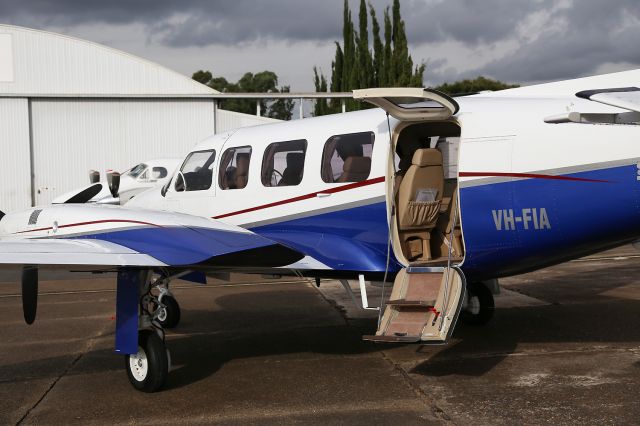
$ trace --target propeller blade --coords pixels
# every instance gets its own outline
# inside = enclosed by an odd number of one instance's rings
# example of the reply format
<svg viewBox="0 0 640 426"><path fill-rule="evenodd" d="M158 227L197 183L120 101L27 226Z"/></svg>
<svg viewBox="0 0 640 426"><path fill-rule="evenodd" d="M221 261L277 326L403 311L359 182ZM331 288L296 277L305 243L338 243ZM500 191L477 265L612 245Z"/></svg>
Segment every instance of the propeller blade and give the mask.
<svg viewBox="0 0 640 426"><path fill-rule="evenodd" d="M114 198L118 197L119 186L120 182L120 173L112 171L108 172L107 173L107 182L111 193Z"/></svg>
<svg viewBox="0 0 640 426"><path fill-rule="evenodd" d="M35 266L24 266L22 273L22 293L23 311L25 322L30 325L35 321L37 309L38 283L38 268Z"/></svg>
<svg viewBox="0 0 640 426"><path fill-rule="evenodd" d="M100 180L100 175L99 171L94 170L90 170L89 175L91 185L92 184L98 183Z"/></svg>

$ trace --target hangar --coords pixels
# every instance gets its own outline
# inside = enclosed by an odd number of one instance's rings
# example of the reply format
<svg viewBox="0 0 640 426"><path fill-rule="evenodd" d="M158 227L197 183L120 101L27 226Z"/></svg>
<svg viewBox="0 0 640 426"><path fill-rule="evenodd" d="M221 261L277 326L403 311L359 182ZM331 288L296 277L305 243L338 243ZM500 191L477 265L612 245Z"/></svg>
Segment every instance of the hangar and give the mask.
<svg viewBox="0 0 640 426"><path fill-rule="evenodd" d="M216 109L216 101L212 96L218 92L174 71L124 52L91 42L63 35L20 27L0 24L0 144L3 159L0 171L0 211L9 211L49 202L55 197L88 181L88 171L112 169L123 171L136 163L152 158L182 156L190 148L206 136L234 128L274 121L269 118Z"/></svg>

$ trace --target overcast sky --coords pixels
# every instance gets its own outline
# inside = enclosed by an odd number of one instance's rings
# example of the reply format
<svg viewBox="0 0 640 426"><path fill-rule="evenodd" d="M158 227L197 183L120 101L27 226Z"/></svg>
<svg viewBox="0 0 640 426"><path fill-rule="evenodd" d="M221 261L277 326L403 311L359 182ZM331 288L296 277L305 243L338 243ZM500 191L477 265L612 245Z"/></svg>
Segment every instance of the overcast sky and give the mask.
<svg viewBox="0 0 640 426"><path fill-rule="evenodd" d="M86 39L120 49L159 63L189 76L198 69L205 69L234 81L247 71L271 70L276 72L282 85L290 85L293 91L313 90L312 69L315 64L328 75L335 50L333 41L342 39L342 0L100 0L0 0L0 22L53 31ZM401 8L414 62L427 62L426 85L481 75L521 84L562 79L640 67L640 0L401 0ZM380 19L390 0L371 0ZM350 0L353 16L357 20L358 0Z"/></svg>

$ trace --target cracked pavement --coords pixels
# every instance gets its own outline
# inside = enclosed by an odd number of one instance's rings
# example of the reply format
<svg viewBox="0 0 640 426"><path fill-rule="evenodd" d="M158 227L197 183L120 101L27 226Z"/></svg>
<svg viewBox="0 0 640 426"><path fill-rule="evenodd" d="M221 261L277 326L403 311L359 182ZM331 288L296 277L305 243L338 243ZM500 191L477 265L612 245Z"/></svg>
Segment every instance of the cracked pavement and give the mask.
<svg viewBox="0 0 640 426"><path fill-rule="evenodd" d="M116 424L155 423L190 424L213 423L252 424L510 424L635 423L640 416L640 408L636 400L640 387L640 283L637 277L637 252L626 246L614 251L501 281L504 291L496 300L496 315L490 324L478 328L459 324L449 345L377 345L361 341L360 334L374 332L378 313L356 309L337 281L323 281L319 290L308 280L284 278L278 280L236 275L231 282L213 280L204 288L176 281L174 289L184 313L179 327L167 335L174 365L166 390L152 395L135 392L127 381L122 357L113 353L114 275L63 274L55 271L42 274L38 314L35 326L24 325L16 273L0 272L0 329L0 424ZM377 304L380 289L370 286L369 304Z"/></svg>

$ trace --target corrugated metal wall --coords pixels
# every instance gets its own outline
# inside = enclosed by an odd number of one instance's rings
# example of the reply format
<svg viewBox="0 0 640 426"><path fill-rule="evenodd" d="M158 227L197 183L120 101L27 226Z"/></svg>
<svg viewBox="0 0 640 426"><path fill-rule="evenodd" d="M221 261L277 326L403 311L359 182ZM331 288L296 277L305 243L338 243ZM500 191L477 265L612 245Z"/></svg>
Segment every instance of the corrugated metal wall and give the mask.
<svg viewBox="0 0 640 426"><path fill-rule="evenodd" d="M13 78L0 80L0 93L37 94L109 94L210 94L216 91L160 65L99 44L59 34L8 25L0 24L0 32L3 36L3 46L8 42L12 49L2 49L4 58L12 57L11 70L4 70L3 74L12 76ZM2 68L10 66L5 60Z"/></svg>
<svg viewBox="0 0 640 426"><path fill-rule="evenodd" d="M5 212L31 205L30 178L29 134L28 103L27 99L16 99L6 98L0 100L0 210Z"/></svg>
<svg viewBox="0 0 640 426"><path fill-rule="evenodd" d="M148 159L168 157L181 157L198 142L214 132L213 103L209 100L175 100L110 99L98 100L64 99L33 99L32 104L32 114L36 204L49 203L54 197L88 182L88 170L95 169L102 173L109 168L122 171L137 163Z"/></svg>
<svg viewBox="0 0 640 426"><path fill-rule="evenodd" d="M226 110L218 109L217 112L217 120L216 124L217 126L216 133L223 132L237 128L258 125L281 121L271 118L245 114Z"/></svg>

